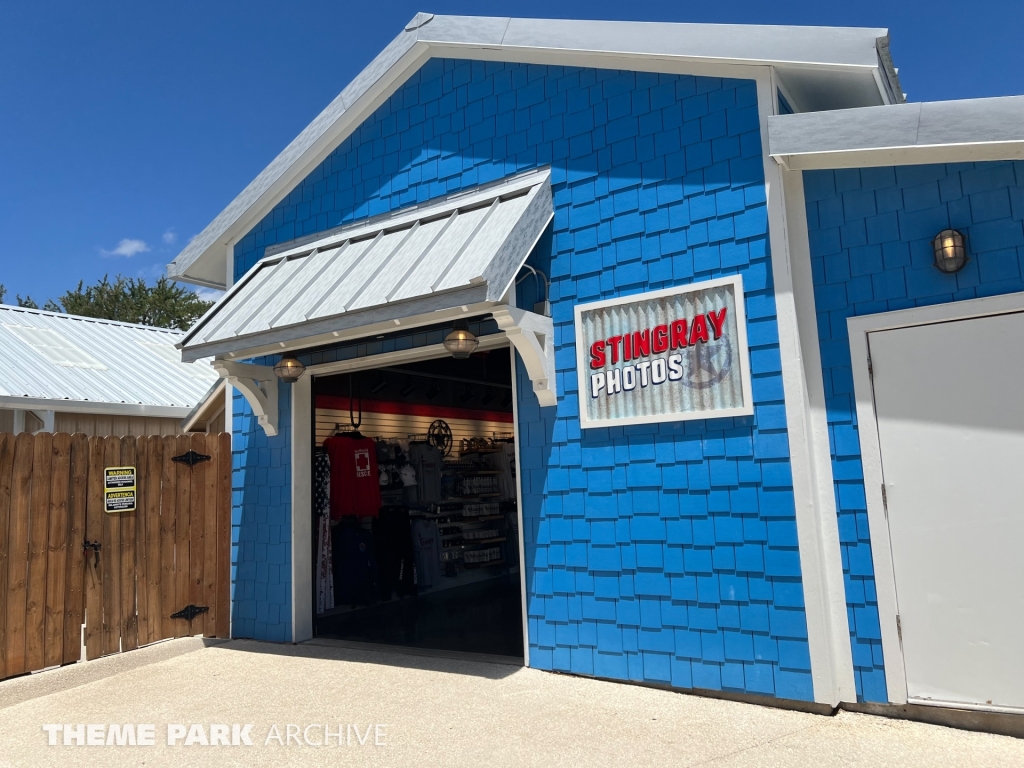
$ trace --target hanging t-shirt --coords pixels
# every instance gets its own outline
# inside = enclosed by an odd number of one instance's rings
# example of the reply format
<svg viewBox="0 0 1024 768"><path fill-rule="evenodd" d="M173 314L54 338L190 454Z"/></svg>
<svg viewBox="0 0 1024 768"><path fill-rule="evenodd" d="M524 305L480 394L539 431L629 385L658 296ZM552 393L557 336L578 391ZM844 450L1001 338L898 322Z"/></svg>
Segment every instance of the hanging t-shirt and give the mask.
<svg viewBox="0 0 1024 768"><path fill-rule="evenodd" d="M381 505L379 478L375 445L373 439L336 436L325 440L324 445L330 460L331 477L330 504L332 520L345 516L377 516Z"/></svg>
<svg viewBox="0 0 1024 768"><path fill-rule="evenodd" d="M443 456L438 448L428 443L411 443L409 449L409 459L415 471L418 482L419 495L419 501L426 504L439 502L441 498L441 475Z"/></svg>
<svg viewBox="0 0 1024 768"><path fill-rule="evenodd" d="M441 572L440 564L441 540L438 527L434 521L421 519L414 522L412 528L412 537L420 589L427 589L437 586L440 580Z"/></svg>
<svg viewBox="0 0 1024 768"><path fill-rule="evenodd" d="M503 499L515 500L517 496L516 489L515 444L511 443L500 443L500 451L488 455L487 459L490 466L502 473L498 477L498 489Z"/></svg>

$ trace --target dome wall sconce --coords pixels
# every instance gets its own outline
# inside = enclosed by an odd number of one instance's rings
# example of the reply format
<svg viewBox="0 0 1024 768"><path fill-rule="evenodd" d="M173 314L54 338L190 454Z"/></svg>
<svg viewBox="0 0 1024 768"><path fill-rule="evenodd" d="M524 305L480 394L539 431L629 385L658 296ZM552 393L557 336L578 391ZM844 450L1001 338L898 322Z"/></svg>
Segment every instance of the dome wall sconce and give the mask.
<svg viewBox="0 0 1024 768"><path fill-rule="evenodd" d="M286 354L273 368L273 372L281 381L289 383L294 383L301 377L305 370L305 366L292 354Z"/></svg>
<svg viewBox="0 0 1024 768"><path fill-rule="evenodd" d="M479 344L477 337L468 329L468 324L463 320L456 320L453 324L453 330L445 337L443 344L455 359L467 359L475 351Z"/></svg>
<svg viewBox="0 0 1024 768"><path fill-rule="evenodd" d="M952 274L961 270L968 261L966 238L961 232L953 229L945 229L937 234L932 242L934 254L934 262L937 269L946 274Z"/></svg>

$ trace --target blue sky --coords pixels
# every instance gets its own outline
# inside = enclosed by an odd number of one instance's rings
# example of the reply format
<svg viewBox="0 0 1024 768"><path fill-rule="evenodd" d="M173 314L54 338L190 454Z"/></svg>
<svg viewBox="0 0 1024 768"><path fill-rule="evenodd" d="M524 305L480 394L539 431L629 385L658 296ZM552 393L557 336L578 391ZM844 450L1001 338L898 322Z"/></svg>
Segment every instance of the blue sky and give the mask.
<svg viewBox="0 0 1024 768"><path fill-rule="evenodd" d="M188 239L200 231L401 29L416 12L668 21L889 27L892 53L911 101L1024 94L1024 4L1019 0L863 0L856 2L722 0L703 4L649 0L557 0L479 3L465 2L238 2L114 3L38 2L5 4L0 29L0 278L13 304L15 293L31 294L40 304L85 280L87 284L107 273L156 278Z"/></svg>

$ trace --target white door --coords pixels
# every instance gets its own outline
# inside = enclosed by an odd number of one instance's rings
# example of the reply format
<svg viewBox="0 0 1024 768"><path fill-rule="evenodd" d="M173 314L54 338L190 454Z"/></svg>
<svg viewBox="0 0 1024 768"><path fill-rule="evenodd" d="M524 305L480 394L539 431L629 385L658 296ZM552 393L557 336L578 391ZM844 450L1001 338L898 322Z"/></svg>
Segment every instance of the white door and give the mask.
<svg viewBox="0 0 1024 768"><path fill-rule="evenodd" d="M876 413L909 698L1024 709L1024 313L1014 313L869 333Z"/></svg>

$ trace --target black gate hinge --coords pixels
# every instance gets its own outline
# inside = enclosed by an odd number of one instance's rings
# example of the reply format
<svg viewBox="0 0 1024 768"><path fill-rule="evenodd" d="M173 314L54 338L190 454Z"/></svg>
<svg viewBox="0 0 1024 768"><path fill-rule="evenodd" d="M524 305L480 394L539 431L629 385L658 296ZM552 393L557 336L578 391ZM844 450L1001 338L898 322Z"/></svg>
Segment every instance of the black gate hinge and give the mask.
<svg viewBox="0 0 1024 768"><path fill-rule="evenodd" d="M184 619L191 622L196 616L209 611L209 606L197 606L190 604L183 609L175 613L171 614L170 618L175 619Z"/></svg>
<svg viewBox="0 0 1024 768"><path fill-rule="evenodd" d="M211 456L198 453L193 450L191 450L186 453L181 455L172 457L172 461L186 464L191 467L201 462L210 460Z"/></svg>

